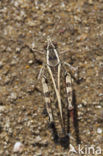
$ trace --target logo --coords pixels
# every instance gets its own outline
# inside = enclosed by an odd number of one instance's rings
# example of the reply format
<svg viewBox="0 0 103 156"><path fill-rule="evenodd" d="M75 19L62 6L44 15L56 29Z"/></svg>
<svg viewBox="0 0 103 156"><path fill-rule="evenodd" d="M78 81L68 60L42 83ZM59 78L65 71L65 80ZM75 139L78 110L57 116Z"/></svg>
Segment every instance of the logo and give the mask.
<svg viewBox="0 0 103 156"><path fill-rule="evenodd" d="M83 146L79 144L76 150L75 147L71 144L70 143L70 148L69 153L71 153L82 154L80 155L85 154L90 155L88 154L95 155L100 155L102 152L101 147L97 146L97 147L94 145L90 145L92 146L85 145L83 148Z"/></svg>
<svg viewBox="0 0 103 156"><path fill-rule="evenodd" d="M55 156L59 155L59 156L63 154L63 156L70 156L70 154L75 153L75 155L88 155L88 156L92 155L96 156L94 155L98 156L96 155L101 155L102 154L102 150L100 146L90 145L92 146L86 145L83 146L79 144L76 148L71 144L70 143L70 148L68 154L67 152L61 153L54 153L57 155Z"/></svg>

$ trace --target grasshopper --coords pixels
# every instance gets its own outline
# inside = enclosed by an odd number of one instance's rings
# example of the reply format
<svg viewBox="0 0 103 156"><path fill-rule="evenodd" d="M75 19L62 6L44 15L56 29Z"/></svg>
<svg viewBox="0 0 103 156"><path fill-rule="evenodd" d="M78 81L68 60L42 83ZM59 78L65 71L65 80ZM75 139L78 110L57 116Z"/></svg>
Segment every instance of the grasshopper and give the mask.
<svg viewBox="0 0 103 156"><path fill-rule="evenodd" d="M31 48L27 45L24 44L20 49L20 52L23 48L27 47L34 55L34 51L35 52L42 54L45 54L45 57L46 63L43 63L38 76L38 81L41 77L42 83L43 91L46 109L49 118L50 126L53 131L54 141L62 143L61 142L63 141L64 144L64 141L68 142L68 139L70 135L69 132L69 127L70 129L69 122L70 112L73 112L74 110L73 99L73 92L72 81L73 79L76 80L74 76L70 73L72 72L67 72L66 67L67 66L71 70L77 71L78 70L78 66L77 68L72 67L69 63L61 61L59 54L64 54L65 52L66 51L59 53L58 52L56 44L54 44L50 38L48 38L46 48L46 52L39 51L33 48ZM78 123L77 125L77 130L78 128ZM78 139L79 137L77 133Z"/></svg>
<svg viewBox="0 0 103 156"><path fill-rule="evenodd" d="M60 139L67 138L69 134L68 133L68 111L73 111L73 96L72 79L71 74L67 72L65 66L67 66L72 69L75 69L71 65L65 62L63 62L60 60L56 45L54 44L53 43L49 37L48 42L48 43L47 43L45 56L46 58L46 64L43 64L38 76L38 78L39 80L41 76L42 82L44 98L47 112L47 114L48 114L51 127L54 129L56 139ZM50 87L50 83L52 87L52 92L51 94ZM63 84L64 82L65 86L63 88ZM63 97L62 95L63 92Z"/></svg>

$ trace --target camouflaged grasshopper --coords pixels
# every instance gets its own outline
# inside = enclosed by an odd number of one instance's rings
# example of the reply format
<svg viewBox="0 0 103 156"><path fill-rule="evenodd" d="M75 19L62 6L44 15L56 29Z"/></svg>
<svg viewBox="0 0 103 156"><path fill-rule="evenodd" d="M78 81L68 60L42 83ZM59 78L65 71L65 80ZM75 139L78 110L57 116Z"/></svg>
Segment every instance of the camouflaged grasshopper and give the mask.
<svg viewBox="0 0 103 156"><path fill-rule="evenodd" d="M74 70L74 68L69 64L60 60L56 45L50 40L52 39L48 39L48 42L46 48L46 64L43 65L41 69L38 77L39 80L41 76L42 82L43 90L46 108L52 128L56 131L56 135L55 135L57 139L60 138L64 138L68 136L68 111L72 111L73 109L73 96L72 79L71 74L66 71L65 66L67 66L72 69ZM53 86L51 87L50 88L50 85ZM52 88L52 91L51 93L51 89ZM64 87L63 85L64 82Z"/></svg>
<svg viewBox="0 0 103 156"><path fill-rule="evenodd" d="M64 54L65 52L58 53L57 48L57 46L52 42L50 38L47 40L46 51L46 52L39 51L33 48L31 48L27 45L23 45L19 50L21 51L24 48L29 48L30 52L32 52L34 55L34 52L42 54L45 54L46 62L47 63L43 63L43 65L39 73L38 78L39 80L41 77L42 81L43 91L47 113L49 117L50 123L50 127L51 127L53 131L54 141L58 142L63 145L65 141L67 145L65 146L68 147L68 139L70 136L69 132L70 126L69 117L68 113L69 111L69 115L72 110L74 113L73 96L73 92L72 81L72 77L78 84L81 79L78 82L75 77L75 76L72 75L71 72L67 72L66 67L66 66L69 67L68 69L76 71L78 70L78 66L77 68L72 67L71 65L66 62L62 62L59 56L59 54ZM78 126L78 121L76 121L75 129L77 129L77 135L79 141ZM70 138L74 139L73 137Z"/></svg>

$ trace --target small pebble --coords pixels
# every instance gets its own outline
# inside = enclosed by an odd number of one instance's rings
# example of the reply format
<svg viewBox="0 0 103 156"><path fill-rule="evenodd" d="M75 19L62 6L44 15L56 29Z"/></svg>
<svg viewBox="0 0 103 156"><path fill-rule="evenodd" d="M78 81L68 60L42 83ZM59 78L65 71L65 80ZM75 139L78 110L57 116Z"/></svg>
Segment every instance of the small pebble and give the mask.
<svg viewBox="0 0 103 156"><path fill-rule="evenodd" d="M80 104L79 103L78 108L81 108L82 106L82 104Z"/></svg>
<svg viewBox="0 0 103 156"><path fill-rule="evenodd" d="M32 44L32 48L35 48L35 43L33 42Z"/></svg>
<svg viewBox="0 0 103 156"><path fill-rule="evenodd" d="M34 155L35 156L41 156L42 154L42 152L39 152Z"/></svg>
<svg viewBox="0 0 103 156"><path fill-rule="evenodd" d="M29 64L33 64L33 60L29 60L28 64L29 62Z"/></svg>
<svg viewBox="0 0 103 156"><path fill-rule="evenodd" d="M35 143L40 142L41 141L41 137L39 136L38 135L35 139Z"/></svg>
<svg viewBox="0 0 103 156"><path fill-rule="evenodd" d="M24 17L26 16L25 11L23 10L21 10L20 15Z"/></svg>
<svg viewBox="0 0 103 156"><path fill-rule="evenodd" d="M0 61L0 68L4 67L3 66L3 62Z"/></svg>
<svg viewBox="0 0 103 156"><path fill-rule="evenodd" d="M8 77L6 77L4 82L6 82L3 84L8 84L9 83L11 79L7 76Z"/></svg>
<svg viewBox="0 0 103 156"><path fill-rule="evenodd" d="M98 134L101 134L102 133L102 129L100 128L98 128L97 131Z"/></svg>
<svg viewBox="0 0 103 156"><path fill-rule="evenodd" d="M5 111L6 107L4 106L0 106L0 112L1 112Z"/></svg>
<svg viewBox="0 0 103 156"><path fill-rule="evenodd" d="M13 92L10 94L10 99L15 100L17 99L17 94Z"/></svg>
<svg viewBox="0 0 103 156"><path fill-rule="evenodd" d="M89 2L88 0L89 4L93 4L93 0L89 0Z"/></svg>
<svg viewBox="0 0 103 156"><path fill-rule="evenodd" d="M98 105L94 107L98 108L102 108L102 106L100 105Z"/></svg>
<svg viewBox="0 0 103 156"><path fill-rule="evenodd" d="M103 96L103 93L100 93L99 96Z"/></svg>
<svg viewBox="0 0 103 156"><path fill-rule="evenodd" d="M21 47L17 47L16 50L16 52L20 52L21 49L19 48Z"/></svg>
<svg viewBox="0 0 103 156"><path fill-rule="evenodd" d="M21 153L23 151L23 147L24 147L22 143L20 142L16 142L13 149L13 152L17 152Z"/></svg>
<svg viewBox="0 0 103 156"><path fill-rule="evenodd" d="M48 140L46 139L42 141L41 140L41 144L45 145L46 147L48 144Z"/></svg>
<svg viewBox="0 0 103 156"><path fill-rule="evenodd" d="M14 59L13 59L10 64L13 65L14 65L18 62Z"/></svg>
<svg viewBox="0 0 103 156"><path fill-rule="evenodd" d="M65 8L65 5L63 1L61 4L61 8Z"/></svg>
<svg viewBox="0 0 103 156"><path fill-rule="evenodd" d="M19 4L16 0L14 3L15 8L16 7L20 6L19 5Z"/></svg>

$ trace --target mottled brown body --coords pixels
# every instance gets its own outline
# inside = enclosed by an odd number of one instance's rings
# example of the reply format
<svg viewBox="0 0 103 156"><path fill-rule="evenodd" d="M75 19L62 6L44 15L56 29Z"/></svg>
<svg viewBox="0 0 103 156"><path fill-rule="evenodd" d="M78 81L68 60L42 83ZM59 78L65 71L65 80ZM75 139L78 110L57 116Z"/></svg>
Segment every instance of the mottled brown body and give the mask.
<svg viewBox="0 0 103 156"><path fill-rule="evenodd" d="M71 75L65 71L65 63L61 63L58 53L55 47L51 41L50 39L48 42L48 44L46 50L47 50L46 54L47 64L44 65L42 69L42 81L44 96L46 107L50 122L50 124L52 124L56 132L56 134L59 139L67 137L69 134L68 135L69 122L68 115L68 111L73 109L72 102L72 82ZM41 70L40 73L41 75ZM40 75L39 76L40 78Z"/></svg>
<svg viewBox="0 0 103 156"><path fill-rule="evenodd" d="M44 71L44 75L46 75L47 82L48 88L49 86L48 91L48 93L46 93L49 98L50 98L50 102L49 107L52 111L50 112L52 112L53 120L55 127L57 131L57 133L60 138L64 137L68 135L68 129L69 125L67 124L69 124L68 117L68 98L66 90L66 76L65 71L63 67L63 66L62 64L61 70L60 83L58 87L58 76L57 78L58 72L58 65L54 67L51 67L51 70L53 74L54 80L55 78L56 87L59 88L60 88L60 92L62 108L62 120L60 116L60 111L58 105L58 103L56 95L52 81L49 73L47 69L47 66Z"/></svg>

